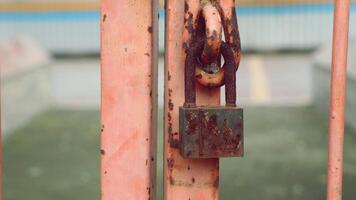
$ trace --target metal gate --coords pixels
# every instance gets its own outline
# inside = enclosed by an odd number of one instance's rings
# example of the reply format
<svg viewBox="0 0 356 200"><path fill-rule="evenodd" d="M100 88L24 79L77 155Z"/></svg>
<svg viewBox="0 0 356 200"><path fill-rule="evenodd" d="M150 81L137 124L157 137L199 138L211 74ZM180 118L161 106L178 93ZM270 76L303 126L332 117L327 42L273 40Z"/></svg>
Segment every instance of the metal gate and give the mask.
<svg viewBox="0 0 356 200"><path fill-rule="evenodd" d="M101 4L101 56L102 64L101 68L102 78L101 126L101 199L105 200L118 199L156 199L155 171L156 161L157 85L157 76L158 14L156 1L108 0L103 0ZM179 136L178 123L178 107L183 104L183 88L184 76L182 64L185 60L185 56L182 50L184 41L184 9L199 9L186 6L192 5L190 0L167 0L165 7L166 12L165 57L164 150L164 199L219 199L219 158L194 160L183 159L178 150L171 146L171 139ZM331 87L331 104L329 140L328 200L340 200L342 196L342 146L343 148L345 86L348 34L349 0L335 0L332 82ZM209 105L220 104L220 89L206 89L198 86L197 98L199 103ZM234 5L235 1L219 0L227 9Z"/></svg>

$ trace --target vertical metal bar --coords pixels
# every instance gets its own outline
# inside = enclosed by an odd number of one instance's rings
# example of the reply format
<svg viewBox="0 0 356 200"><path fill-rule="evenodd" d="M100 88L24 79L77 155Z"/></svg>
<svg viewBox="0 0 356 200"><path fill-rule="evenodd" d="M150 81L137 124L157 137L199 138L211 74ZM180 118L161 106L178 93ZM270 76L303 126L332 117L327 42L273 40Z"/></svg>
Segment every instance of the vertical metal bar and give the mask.
<svg viewBox="0 0 356 200"><path fill-rule="evenodd" d="M332 63L331 80L330 114L329 141L328 168L327 200L342 200L342 184L343 162L344 125L345 121L345 96L346 90L347 68L348 37L349 27L349 14L350 4L349 0L335 0L334 22L333 41Z"/></svg>
<svg viewBox="0 0 356 200"><path fill-rule="evenodd" d="M225 61L224 66L225 71L224 72L225 86L225 90L226 106L236 106L236 73L235 69L236 63L233 50L229 47L231 46L225 43L222 43L221 48L222 46L221 51Z"/></svg>
<svg viewBox="0 0 356 200"><path fill-rule="evenodd" d="M182 106L184 102L184 69L185 57L182 50L183 37L182 37L184 18L184 0L166 0L166 20L165 51L165 103L164 117L165 115L164 125L164 200L180 200L184 199L189 200L203 200L218 199L219 177L219 159L214 159L192 160L183 159L180 154L179 150L170 146L170 138L179 139L179 118L178 114L179 110L179 106ZM220 103L220 89L208 89L197 84L197 105L216 105ZM188 8L193 10L196 8Z"/></svg>
<svg viewBox="0 0 356 200"><path fill-rule="evenodd" d="M2 152L3 154L2 147L2 133L1 118L2 114L1 116L2 111L1 106L1 97L0 99L0 200L2 200L2 177L3 163L3 159ZM1 93L1 82L0 85L0 97L2 96Z"/></svg>
<svg viewBox="0 0 356 200"><path fill-rule="evenodd" d="M131 199L155 199L155 180L156 158L155 146L156 142L157 84L157 23L158 15L156 9L156 0L147 1L135 0L102 0L101 5L101 79L102 83L101 106L101 121L102 125L101 136L101 200Z"/></svg>

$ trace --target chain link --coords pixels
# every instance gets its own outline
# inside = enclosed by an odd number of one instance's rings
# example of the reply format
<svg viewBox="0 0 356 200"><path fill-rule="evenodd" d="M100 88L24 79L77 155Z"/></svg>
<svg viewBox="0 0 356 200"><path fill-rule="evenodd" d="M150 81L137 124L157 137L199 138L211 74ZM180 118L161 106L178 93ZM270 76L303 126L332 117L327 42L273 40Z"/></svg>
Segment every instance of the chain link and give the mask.
<svg viewBox="0 0 356 200"><path fill-rule="evenodd" d="M195 68L195 77L200 84L207 87L219 87L225 84L224 77L224 67L221 67L221 60L220 51L222 39L222 30L223 30L226 43L228 45L232 48L234 54L235 64L235 71L237 70L240 62L241 50L240 39L235 8L235 0L202 0L198 1L194 0L185 0L185 16L183 36L183 49L184 47L183 58L185 59L187 55L187 50L193 43L203 39L205 43L198 58L199 62Z"/></svg>

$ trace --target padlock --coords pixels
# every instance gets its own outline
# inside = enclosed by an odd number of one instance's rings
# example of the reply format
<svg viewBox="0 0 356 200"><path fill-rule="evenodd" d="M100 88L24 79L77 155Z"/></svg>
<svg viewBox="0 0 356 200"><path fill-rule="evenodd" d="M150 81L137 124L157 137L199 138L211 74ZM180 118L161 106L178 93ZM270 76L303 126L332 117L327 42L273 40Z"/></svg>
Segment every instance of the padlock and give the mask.
<svg viewBox="0 0 356 200"><path fill-rule="evenodd" d="M185 102L183 106L179 108L179 146L182 157L189 159L209 158L232 157L242 157L244 153L243 126L243 109L236 106L236 82L235 61L232 49L229 44L222 42L221 49L221 53L224 59L224 76L225 88L226 106L196 106L195 75L195 67L198 63L197 59L198 55L202 48L202 42L198 42L190 46L187 52L187 56L185 64Z"/></svg>

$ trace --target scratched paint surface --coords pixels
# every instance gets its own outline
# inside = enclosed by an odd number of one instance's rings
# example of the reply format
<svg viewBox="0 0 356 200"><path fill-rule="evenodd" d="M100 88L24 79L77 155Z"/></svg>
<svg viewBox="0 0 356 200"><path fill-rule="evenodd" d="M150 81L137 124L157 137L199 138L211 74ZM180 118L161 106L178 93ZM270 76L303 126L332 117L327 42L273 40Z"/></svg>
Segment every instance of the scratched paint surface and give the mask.
<svg viewBox="0 0 356 200"><path fill-rule="evenodd" d="M155 60L156 56L155 39L157 14L153 13L155 1L127 0L120 1L112 0L103 0L101 10L101 43L102 47L101 56L102 63L101 72L102 79L101 126L101 195L101 200L126 199L154 199L155 184L155 151L152 147L155 143L156 93L152 88L156 88L156 77Z"/></svg>
<svg viewBox="0 0 356 200"><path fill-rule="evenodd" d="M164 198L167 200L201 200L218 199L219 173L219 159L191 160L186 160L181 157L178 149L171 148L168 139L171 137L177 139L179 126L178 121L178 117L179 106L183 106L184 92L184 70L182 58L182 37L184 13L184 0L168 0L166 3L166 41L165 80L165 109L164 113L165 117L164 126L164 187ZM215 105L220 103L219 95L220 93L219 89L211 90L197 87L197 103L201 105Z"/></svg>

